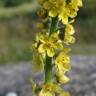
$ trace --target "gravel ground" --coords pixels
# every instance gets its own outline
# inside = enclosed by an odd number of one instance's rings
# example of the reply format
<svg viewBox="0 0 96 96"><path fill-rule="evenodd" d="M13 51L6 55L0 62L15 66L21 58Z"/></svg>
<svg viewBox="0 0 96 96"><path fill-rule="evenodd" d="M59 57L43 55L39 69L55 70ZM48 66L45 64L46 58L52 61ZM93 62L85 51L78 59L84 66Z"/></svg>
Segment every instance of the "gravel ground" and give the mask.
<svg viewBox="0 0 96 96"><path fill-rule="evenodd" d="M70 73L69 72L70 79L71 77L71 82L67 84L64 86L65 90L69 90L72 95L73 96L96 96L96 56L85 56L81 55L79 56L72 56L72 69ZM42 79L42 75L38 73L34 75L32 72L32 67L31 69L32 64L24 62L17 64L13 64L5 65L0 66L0 96L3 94L8 93L6 92L14 91L19 92L17 93L21 95L19 96L32 96L31 93L31 87L29 82L28 79L29 78L33 76L34 79L38 81L37 82L41 80Z"/></svg>

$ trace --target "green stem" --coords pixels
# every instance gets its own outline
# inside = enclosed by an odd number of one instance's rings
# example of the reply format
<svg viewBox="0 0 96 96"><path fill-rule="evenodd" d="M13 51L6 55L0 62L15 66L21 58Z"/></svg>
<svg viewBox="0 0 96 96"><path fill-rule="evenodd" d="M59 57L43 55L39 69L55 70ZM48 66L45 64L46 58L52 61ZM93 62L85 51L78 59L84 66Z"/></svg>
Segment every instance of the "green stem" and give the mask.
<svg viewBox="0 0 96 96"><path fill-rule="evenodd" d="M51 35L54 31L55 33L57 26L58 22L57 18L58 20L58 17L53 17L55 18L52 18L50 26L50 27L49 31L50 29L49 34Z"/></svg>
<svg viewBox="0 0 96 96"><path fill-rule="evenodd" d="M46 55L45 68L45 83L50 82L52 82L52 58L50 57L48 57L47 53ZM49 35L50 35L56 30L57 24L57 17L53 17L55 18L52 18L51 24L49 30Z"/></svg>
<svg viewBox="0 0 96 96"><path fill-rule="evenodd" d="M45 64L46 62L45 67L45 83L50 82L51 82L52 78L52 58L50 57L48 57L47 53L46 56L46 60Z"/></svg>

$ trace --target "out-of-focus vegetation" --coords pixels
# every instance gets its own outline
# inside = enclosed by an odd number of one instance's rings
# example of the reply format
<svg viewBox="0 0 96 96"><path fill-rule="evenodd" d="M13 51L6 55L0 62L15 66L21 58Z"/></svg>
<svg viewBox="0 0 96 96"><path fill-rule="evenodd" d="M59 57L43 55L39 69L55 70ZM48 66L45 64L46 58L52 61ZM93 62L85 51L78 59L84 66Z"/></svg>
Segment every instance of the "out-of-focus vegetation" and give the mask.
<svg viewBox="0 0 96 96"><path fill-rule="evenodd" d="M12 7L17 6L23 3L28 3L34 0L0 0L0 7Z"/></svg>
<svg viewBox="0 0 96 96"><path fill-rule="evenodd" d="M36 15L36 11L38 8L37 1L39 0L0 0L0 64L11 62L23 61L27 61L31 60L31 43L34 38L34 34L38 31L36 28L36 23L38 22L38 18ZM77 41L74 47L73 45L73 50L72 54L96 54L96 26L96 0L83 0L84 2L84 6L79 13L79 16L78 16L75 24L74 24L76 31L76 35Z"/></svg>
<svg viewBox="0 0 96 96"><path fill-rule="evenodd" d="M79 10L79 16L77 17L77 21L75 25L76 27L76 31L77 29L76 34L78 42L76 43L82 43L80 44L84 43L91 44L95 44L96 38L96 26L95 28L96 24L96 11L95 13L96 9L96 0L82 0L84 1L84 5L81 10L80 12Z"/></svg>

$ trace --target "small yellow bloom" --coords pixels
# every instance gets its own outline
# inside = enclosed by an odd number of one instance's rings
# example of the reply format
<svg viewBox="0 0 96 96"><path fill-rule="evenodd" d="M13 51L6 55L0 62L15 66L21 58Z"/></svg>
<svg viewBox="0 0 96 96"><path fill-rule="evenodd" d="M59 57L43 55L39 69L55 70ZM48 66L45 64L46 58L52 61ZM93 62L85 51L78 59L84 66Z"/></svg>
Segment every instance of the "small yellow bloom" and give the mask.
<svg viewBox="0 0 96 96"><path fill-rule="evenodd" d="M75 42L75 38L72 36L75 32L73 26L69 24L67 25L66 25L65 29L64 40L65 44L69 45L70 44L74 43Z"/></svg>
<svg viewBox="0 0 96 96"><path fill-rule="evenodd" d="M65 34L64 43L67 45L75 43L75 38L73 36Z"/></svg>
<svg viewBox="0 0 96 96"><path fill-rule="evenodd" d="M32 82L32 91L35 92L36 88L36 83Z"/></svg>
<svg viewBox="0 0 96 96"><path fill-rule="evenodd" d="M48 16L46 15L47 13L45 9L44 9L42 9L37 12L37 13L40 18L44 19Z"/></svg>
<svg viewBox="0 0 96 96"><path fill-rule="evenodd" d="M52 83L48 83L43 85L43 90L49 91L52 92L53 88L53 84Z"/></svg>
<svg viewBox="0 0 96 96"><path fill-rule="evenodd" d="M37 52L39 51L35 50L34 50L32 58L32 62L33 66L32 66L34 71L43 71L44 67L43 58L41 54Z"/></svg>
<svg viewBox="0 0 96 96"><path fill-rule="evenodd" d="M39 96L54 96L53 87L53 83L47 83L42 86L42 90L40 91Z"/></svg>
<svg viewBox="0 0 96 96"><path fill-rule="evenodd" d="M58 16L59 20L61 20L64 25L68 25L69 23L69 19L67 18L71 17L69 18L73 18L77 16L77 11L73 10L70 5L67 5L63 7L65 8L61 9L63 10L59 12Z"/></svg>
<svg viewBox="0 0 96 96"><path fill-rule="evenodd" d="M63 47L62 43L59 39L58 37L58 33L53 33L50 37L46 35L44 37L43 35L41 39L40 37L40 41L41 43L38 49L39 52L42 53L47 52L47 54L49 57L53 57L55 53L55 49L62 49Z"/></svg>
<svg viewBox="0 0 96 96"><path fill-rule="evenodd" d="M64 0L46 0L46 2L44 4L44 8L48 10L49 12L49 16L54 17L56 17L59 13L66 3Z"/></svg>
<svg viewBox="0 0 96 96"><path fill-rule="evenodd" d="M78 0L78 6L82 7L83 5L82 0Z"/></svg>
<svg viewBox="0 0 96 96"><path fill-rule="evenodd" d="M40 42L40 38L42 38L42 37L41 33L37 32L39 33L36 33L35 41L36 42L32 43L32 49L36 50L36 47L37 49L39 42L40 44L39 40Z"/></svg>
<svg viewBox="0 0 96 96"><path fill-rule="evenodd" d="M71 2L75 7L77 4L77 7L82 7L83 3L82 5L82 0L71 0Z"/></svg>
<svg viewBox="0 0 96 96"><path fill-rule="evenodd" d="M61 94L59 93L63 90L62 89L57 83L47 83L43 85L42 88L42 92L44 92L43 95L44 93L49 95L50 94L53 96L55 96L54 92L55 93Z"/></svg>
<svg viewBox="0 0 96 96"><path fill-rule="evenodd" d="M70 50L68 49L64 49L59 55L59 57L58 55L55 61L55 65L57 66L58 70L67 71L69 71L71 67L70 64L70 59L68 55L67 56L67 52Z"/></svg>
<svg viewBox="0 0 96 96"><path fill-rule="evenodd" d="M36 49L37 47L37 41L36 43L32 43L32 49Z"/></svg>
<svg viewBox="0 0 96 96"><path fill-rule="evenodd" d="M66 76L63 74L66 72L61 71L57 71L55 77L56 75L56 79L58 83L63 84L67 83L71 80Z"/></svg>
<svg viewBox="0 0 96 96"><path fill-rule="evenodd" d="M66 24L64 25L68 24L68 13L69 11L67 7L66 6L62 6L64 7L60 10L62 11L59 11L58 17L60 21L61 20L63 24Z"/></svg>
<svg viewBox="0 0 96 96"><path fill-rule="evenodd" d="M54 95L50 92L41 90L38 96L56 96Z"/></svg>
<svg viewBox="0 0 96 96"><path fill-rule="evenodd" d="M76 32L75 31L72 25L68 24L67 26L66 24L65 32L70 35L72 35Z"/></svg>
<svg viewBox="0 0 96 96"><path fill-rule="evenodd" d="M42 23L38 23L37 26L37 28L42 29L44 29L44 24Z"/></svg>
<svg viewBox="0 0 96 96"><path fill-rule="evenodd" d="M82 0L70 0L72 1L68 4L72 7L70 8L73 9L76 11L78 11L80 6L81 8L82 6Z"/></svg>

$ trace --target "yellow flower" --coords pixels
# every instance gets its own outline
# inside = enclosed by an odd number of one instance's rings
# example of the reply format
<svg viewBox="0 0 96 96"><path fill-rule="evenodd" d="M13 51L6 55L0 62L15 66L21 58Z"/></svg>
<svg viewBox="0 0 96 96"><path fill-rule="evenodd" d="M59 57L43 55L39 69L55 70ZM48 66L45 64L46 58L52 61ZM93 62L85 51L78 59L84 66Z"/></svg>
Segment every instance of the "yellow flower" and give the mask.
<svg viewBox="0 0 96 96"><path fill-rule="evenodd" d="M74 9L76 5L78 7L82 7L83 3L82 5L82 0L71 0L71 4L74 5L74 7Z"/></svg>
<svg viewBox="0 0 96 96"><path fill-rule="evenodd" d="M37 85L36 87L36 83L32 82L31 81L32 85L32 89L33 93L35 92Z"/></svg>
<svg viewBox="0 0 96 96"><path fill-rule="evenodd" d="M54 83L50 82L52 83L47 83L42 86L42 89L40 93L42 93L45 95L43 96L48 96L46 95L44 94L49 94L47 95L50 96L52 96L50 95L55 96L54 92L55 93L61 94L59 93L63 90L62 89L57 83Z"/></svg>
<svg viewBox="0 0 96 96"><path fill-rule="evenodd" d="M72 25L68 24L67 26L66 24L65 32L70 35L72 35L76 32L75 31Z"/></svg>
<svg viewBox="0 0 96 96"><path fill-rule="evenodd" d="M44 8L48 10L49 12L49 16L54 17L56 17L61 10L64 6L66 3L64 0L49 0L44 3Z"/></svg>
<svg viewBox="0 0 96 96"><path fill-rule="evenodd" d="M53 90L53 83L47 83L42 86L42 90L40 91L39 96L54 96L53 93L54 95Z"/></svg>
<svg viewBox="0 0 96 96"><path fill-rule="evenodd" d="M69 49L64 49L59 55L59 57L58 55L55 61L55 64L58 69L58 70L69 71L71 67L70 64L70 59L68 55L67 54L69 51Z"/></svg>
<svg viewBox="0 0 96 96"><path fill-rule="evenodd" d="M47 31L46 24L42 23L38 23L37 26L37 27L42 33L46 33Z"/></svg>
<svg viewBox="0 0 96 96"><path fill-rule="evenodd" d="M69 17L72 17L70 18L75 17L76 13L75 11L74 13L74 9L73 11L67 3L65 7L64 5L63 7L59 12L58 16L59 20L61 20L64 25L67 25L69 23L69 19L68 21Z"/></svg>
<svg viewBox="0 0 96 96"><path fill-rule="evenodd" d="M38 96L56 96L54 95L50 92L41 90Z"/></svg>
<svg viewBox="0 0 96 96"><path fill-rule="evenodd" d="M69 19L68 21L69 17L72 18L76 17L77 15L77 11L73 10L70 5L67 5L63 7L65 8L61 9L63 10L59 12L58 16L59 20L61 20L64 25L68 25L69 23Z"/></svg>
<svg viewBox="0 0 96 96"><path fill-rule="evenodd" d="M70 1L64 0L38 0L42 3L39 4L42 4L43 8L47 10L48 10L49 16L54 17L56 17L58 15L59 20L60 20L64 23L62 24L66 24L64 25L68 24L68 19L69 17L73 18L77 16L77 11L80 9L78 8L82 6L82 0L68 0Z"/></svg>
<svg viewBox="0 0 96 96"><path fill-rule="evenodd" d="M72 1L68 4L72 7L70 8L76 11L78 11L80 6L81 8L82 6L82 0L70 0Z"/></svg>
<svg viewBox="0 0 96 96"><path fill-rule="evenodd" d="M78 0L78 6L82 7L83 5L82 0Z"/></svg>
<svg viewBox="0 0 96 96"><path fill-rule="evenodd" d="M36 49L38 44L37 45L37 41L36 43L32 43L32 49Z"/></svg>
<svg viewBox="0 0 96 96"><path fill-rule="evenodd" d="M35 43L32 43L32 49L36 50L36 49L38 46L40 42L39 43L40 39L41 37L42 39L42 37L41 33L37 32L39 33L36 33Z"/></svg>
<svg viewBox="0 0 96 96"><path fill-rule="evenodd" d="M62 49L63 47L62 43L59 39L58 37L58 33L53 33L53 35L52 33L50 37L47 35L42 36L42 38L40 38L40 41L41 43L38 49L39 52L42 53L46 52L47 50L47 54L49 57L53 57L55 53L55 49Z"/></svg>
<svg viewBox="0 0 96 96"><path fill-rule="evenodd" d="M55 93L57 93L59 96L63 96L64 95L64 96L70 96L68 95L68 92L62 91L61 87L58 84L54 84L54 83L48 83L43 85L41 91L39 92L38 96L55 96ZM61 92L63 95L61 95ZM65 95L64 95L65 94Z"/></svg>
<svg viewBox="0 0 96 96"><path fill-rule="evenodd" d="M75 38L73 36L66 34L65 33L64 43L67 45L75 43Z"/></svg>
<svg viewBox="0 0 96 96"><path fill-rule="evenodd" d="M39 54L37 50L33 50L32 62L33 66L32 66L34 71L43 71L44 67L43 58L41 54L40 53Z"/></svg>
<svg viewBox="0 0 96 96"><path fill-rule="evenodd" d="M44 29L44 24L42 23L38 23L37 26L37 28L42 29Z"/></svg>
<svg viewBox="0 0 96 96"><path fill-rule="evenodd" d="M32 83L32 90L35 91L36 87L36 86L35 82L33 85Z"/></svg>
<svg viewBox="0 0 96 96"><path fill-rule="evenodd" d="M49 91L52 92L53 88L53 84L51 83L47 83L43 85L43 90Z"/></svg>
<svg viewBox="0 0 96 96"><path fill-rule="evenodd" d="M75 32L73 26L69 24L67 25L66 25L65 29L64 40L65 44L69 45L70 44L75 42L75 38L72 36L74 33Z"/></svg>
<svg viewBox="0 0 96 96"><path fill-rule="evenodd" d="M67 6L62 6L64 7L60 10L62 11L59 11L58 17L60 21L63 21L61 22L65 25L68 25L69 23L69 19L68 21L69 17L72 18L76 17L77 13L76 11L71 8L71 5L65 5Z"/></svg>
<svg viewBox="0 0 96 96"><path fill-rule="evenodd" d="M65 12L61 12L58 16L59 20L63 22L62 23L66 25L67 23L68 25L68 13L65 13L69 11L65 10L63 11Z"/></svg>
<svg viewBox="0 0 96 96"><path fill-rule="evenodd" d="M68 12L67 13L70 18L75 18L77 15L77 11L73 9L71 5L68 5L67 8L68 8Z"/></svg>
<svg viewBox="0 0 96 96"><path fill-rule="evenodd" d="M71 80L65 75L63 74L66 72L61 71L57 71L55 75L56 77L56 81L61 84L64 84L69 82Z"/></svg>
<svg viewBox="0 0 96 96"><path fill-rule="evenodd" d="M77 15L77 10L78 12L79 8L77 8L82 6L82 0L71 0L68 2L69 1L65 1L69 3L64 4L67 6L61 6L64 7L60 9L62 10L60 10L58 15L59 19L60 20L61 20L64 25L65 23L65 25L69 23L68 18L70 17L71 18L75 18Z"/></svg>
<svg viewBox="0 0 96 96"><path fill-rule="evenodd" d="M37 12L38 16L43 19L44 19L48 16L46 15L47 13L45 9L41 9L41 10Z"/></svg>
<svg viewBox="0 0 96 96"><path fill-rule="evenodd" d="M45 84L44 84L42 88L44 89L42 90L50 91L51 92L55 92L60 93L61 91L60 85L59 87L57 84L51 83L47 83Z"/></svg>
<svg viewBox="0 0 96 96"><path fill-rule="evenodd" d="M70 2L66 5L67 13L68 17L73 18L75 18L77 15L77 11L80 9L78 8L82 6L82 0L70 0Z"/></svg>

